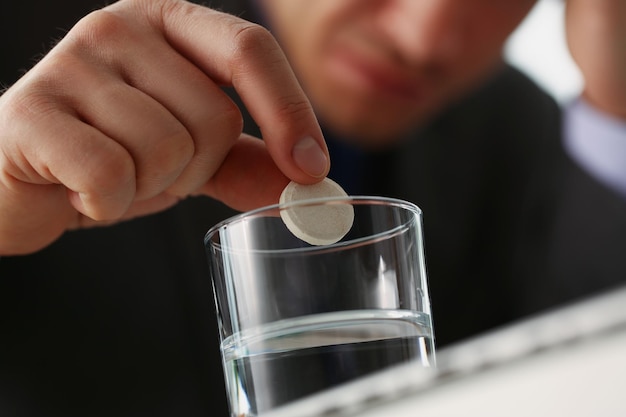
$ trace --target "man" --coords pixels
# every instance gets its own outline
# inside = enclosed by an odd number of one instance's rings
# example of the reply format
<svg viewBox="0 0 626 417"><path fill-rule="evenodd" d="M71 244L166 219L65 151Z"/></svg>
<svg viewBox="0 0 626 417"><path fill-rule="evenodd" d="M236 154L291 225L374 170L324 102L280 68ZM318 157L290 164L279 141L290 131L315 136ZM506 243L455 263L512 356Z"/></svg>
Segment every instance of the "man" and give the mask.
<svg viewBox="0 0 626 417"><path fill-rule="evenodd" d="M412 200L424 210L426 252L437 342L442 346L550 307L623 283L626 265L622 254L626 236L625 202L618 190L566 156L561 145L561 116L553 100L499 60L502 43L535 2L531 1L374 0L316 1L272 0L224 5L224 10L271 27L287 57L268 32L237 18L176 0L120 1L81 20L50 53L0 97L0 350L0 406L4 415L226 415L211 291L201 237L210 226L234 212L216 200L240 211L275 201L289 179L311 184L329 173L352 193L380 194ZM568 20L573 53L585 76L587 101L615 123L626 116L623 58L623 1L569 0ZM263 137L265 142L240 134L243 116L245 131ZM222 91L228 89L237 107Z"/></svg>

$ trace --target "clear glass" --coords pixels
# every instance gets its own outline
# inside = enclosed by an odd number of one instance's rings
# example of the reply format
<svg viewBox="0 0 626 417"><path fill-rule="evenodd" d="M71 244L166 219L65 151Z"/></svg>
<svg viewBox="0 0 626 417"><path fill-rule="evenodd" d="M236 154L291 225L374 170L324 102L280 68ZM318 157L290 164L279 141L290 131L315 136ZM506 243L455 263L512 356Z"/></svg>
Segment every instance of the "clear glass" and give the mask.
<svg viewBox="0 0 626 417"><path fill-rule="evenodd" d="M400 200L376 197L347 197L309 200L263 208L236 216L213 227L206 235L205 244L209 261L218 318L224 371L232 416L255 416L306 396L388 367L416 360L426 367L434 365L434 341L423 249L421 212L417 206ZM330 205L353 205L355 217L353 227L343 239L332 245L312 246L294 236L284 225L278 212L298 206Z"/></svg>

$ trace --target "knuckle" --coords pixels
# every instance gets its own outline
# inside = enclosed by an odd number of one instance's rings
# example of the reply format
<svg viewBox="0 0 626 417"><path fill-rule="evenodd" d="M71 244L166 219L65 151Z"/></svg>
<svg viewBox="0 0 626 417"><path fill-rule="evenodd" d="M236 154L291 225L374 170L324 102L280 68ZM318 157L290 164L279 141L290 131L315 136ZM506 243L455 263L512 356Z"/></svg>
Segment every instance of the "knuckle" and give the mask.
<svg viewBox="0 0 626 417"><path fill-rule="evenodd" d="M130 155L122 150L116 150L107 152L94 152L90 158L88 170L84 178L87 178L86 185L92 193L97 193L106 196L112 196L117 195L119 190L125 188L134 177L135 173L135 165Z"/></svg>
<svg viewBox="0 0 626 417"><path fill-rule="evenodd" d="M7 100L6 106L2 105L2 117L11 122L6 126L33 126L46 119L54 116L57 112L65 110L64 105L64 101L59 98L58 87L57 83L49 77L39 77L31 82L27 85L14 86L7 95L3 98Z"/></svg>
<svg viewBox="0 0 626 417"><path fill-rule="evenodd" d="M12 87L7 92L3 98L6 102L1 111L11 119L15 120L14 126L20 123L32 126L56 116L60 113L74 113L79 94L76 90L77 86L85 85L85 80L89 77L83 61L69 51L59 51L48 56Z"/></svg>
<svg viewBox="0 0 626 417"><path fill-rule="evenodd" d="M263 26L254 23L238 20L232 23L235 27L235 37L236 43L242 47L257 47L268 42L274 42L275 40L272 34Z"/></svg>
<svg viewBox="0 0 626 417"><path fill-rule="evenodd" d="M265 28L259 25L243 21L238 21L233 24L235 33L233 37L232 60L237 63L248 60L252 56L256 56L273 55L280 50L277 42L271 33Z"/></svg>
<svg viewBox="0 0 626 417"><path fill-rule="evenodd" d="M45 58L36 69L32 77L35 91L39 91L42 93L57 96L68 96L77 94L74 90L77 85L81 85L90 70L88 63L72 50L62 49L56 51Z"/></svg>
<svg viewBox="0 0 626 417"><path fill-rule="evenodd" d="M195 149L193 139L189 133L181 124L165 135L163 141L167 146L157 146L151 155L151 164L156 169L160 171L167 176L179 171L193 156Z"/></svg>
<svg viewBox="0 0 626 417"><path fill-rule="evenodd" d="M288 96L284 96L277 99L276 106L277 111L276 116L281 120L287 121L291 123L295 122L308 120L311 118L312 110L310 103L306 98L300 95L292 95Z"/></svg>
<svg viewBox="0 0 626 417"><path fill-rule="evenodd" d="M2 108L3 119L12 120L17 123L30 120L35 121L43 115L48 114L54 110L52 104L46 95L42 93L42 88L26 88L18 92L12 91L17 94L7 95L4 98L9 101L7 105Z"/></svg>
<svg viewBox="0 0 626 417"><path fill-rule="evenodd" d="M165 16L174 16L180 18L185 19L194 14L198 9L191 3L185 1L171 0L163 0L159 1L151 0L147 0L148 4L156 9L156 13L150 14L149 15L159 19ZM158 21L156 24L160 26L162 22Z"/></svg>
<svg viewBox="0 0 626 417"><path fill-rule="evenodd" d="M152 142L148 152L143 155L138 155L136 159L140 162L137 169L137 189L138 197L142 199L155 196L167 188L170 184L174 182L190 161L196 151L194 142L189 132L182 125L170 130L154 142Z"/></svg>
<svg viewBox="0 0 626 417"><path fill-rule="evenodd" d="M91 54L95 51L102 53L107 50L114 51L124 47L133 36L134 31L128 21L118 14L105 9L101 9L93 12L82 18L66 36L67 42L78 48Z"/></svg>
<svg viewBox="0 0 626 417"><path fill-rule="evenodd" d="M81 183L78 187L77 191L86 196L91 203L90 216L97 220L113 220L121 216L132 198L135 185L135 166L131 156L120 148L103 152L96 152L91 155L87 164L82 165Z"/></svg>

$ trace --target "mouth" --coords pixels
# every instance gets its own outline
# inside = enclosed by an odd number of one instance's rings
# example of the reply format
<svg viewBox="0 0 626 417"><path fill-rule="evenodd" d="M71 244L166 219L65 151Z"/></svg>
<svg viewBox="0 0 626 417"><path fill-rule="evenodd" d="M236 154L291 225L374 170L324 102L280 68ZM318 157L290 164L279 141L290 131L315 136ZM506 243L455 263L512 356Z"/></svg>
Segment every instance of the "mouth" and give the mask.
<svg viewBox="0 0 626 417"><path fill-rule="evenodd" d="M363 93L371 95L377 99L405 102L409 101L413 102L419 99L423 94L423 90L417 81L415 76L398 64L366 55L347 47L337 47L330 54L327 64L327 69L330 75L341 83L352 87Z"/></svg>

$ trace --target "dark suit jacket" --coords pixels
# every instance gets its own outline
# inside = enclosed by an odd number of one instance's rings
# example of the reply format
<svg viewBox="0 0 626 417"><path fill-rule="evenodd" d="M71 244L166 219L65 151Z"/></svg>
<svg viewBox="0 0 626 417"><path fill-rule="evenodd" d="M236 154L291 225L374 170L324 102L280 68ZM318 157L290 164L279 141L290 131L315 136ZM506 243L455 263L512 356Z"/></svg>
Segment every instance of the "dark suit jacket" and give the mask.
<svg viewBox="0 0 626 417"><path fill-rule="evenodd" d="M406 141L382 153L368 154L364 193L404 198L419 205L424 211L426 254L437 343L442 346L523 317L624 283L626 274L626 203L582 171L566 157L560 144L560 112L554 101L518 72L505 66L493 78ZM212 294L202 237L209 227L233 212L209 198L192 198L165 212L109 227L70 232L38 254L0 258L0 416L46 415L51 416L186 416L227 415ZM4 4L0 27L9 43L2 45L2 82L10 84L50 37L61 35L55 28L66 27L92 6L81 0L47 1ZM254 133L255 125L248 117L245 127Z"/></svg>

